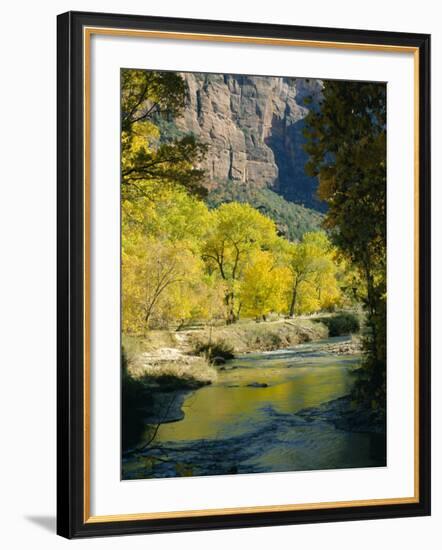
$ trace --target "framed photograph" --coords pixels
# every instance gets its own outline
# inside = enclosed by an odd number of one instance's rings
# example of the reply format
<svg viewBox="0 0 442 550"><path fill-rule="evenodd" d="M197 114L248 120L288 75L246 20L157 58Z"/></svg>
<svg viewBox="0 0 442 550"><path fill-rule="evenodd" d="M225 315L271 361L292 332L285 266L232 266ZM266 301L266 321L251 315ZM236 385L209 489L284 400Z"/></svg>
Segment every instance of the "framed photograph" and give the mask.
<svg viewBox="0 0 442 550"><path fill-rule="evenodd" d="M66 538L429 515L430 511L430 35L74 12L58 16L58 533Z"/></svg>

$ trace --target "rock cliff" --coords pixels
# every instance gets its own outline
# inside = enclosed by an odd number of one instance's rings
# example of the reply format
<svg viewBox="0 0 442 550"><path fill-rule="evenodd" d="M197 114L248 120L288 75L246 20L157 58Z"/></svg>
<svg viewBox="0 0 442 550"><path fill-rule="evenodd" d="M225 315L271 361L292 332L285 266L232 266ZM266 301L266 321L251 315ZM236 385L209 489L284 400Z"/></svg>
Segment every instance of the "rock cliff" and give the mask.
<svg viewBox="0 0 442 550"><path fill-rule="evenodd" d="M312 97L314 106L321 96L322 84L320 80L312 79L192 73L182 73L189 87L188 101L183 116L175 122L179 130L193 133L210 147L203 167L207 172L208 178L216 188L230 182L256 189L269 188L287 199L320 210L322 205L315 199L316 180L305 175L304 170L306 156L302 149L303 138L302 134L303 120L308 111L302 100L307 96Z"/></svg>

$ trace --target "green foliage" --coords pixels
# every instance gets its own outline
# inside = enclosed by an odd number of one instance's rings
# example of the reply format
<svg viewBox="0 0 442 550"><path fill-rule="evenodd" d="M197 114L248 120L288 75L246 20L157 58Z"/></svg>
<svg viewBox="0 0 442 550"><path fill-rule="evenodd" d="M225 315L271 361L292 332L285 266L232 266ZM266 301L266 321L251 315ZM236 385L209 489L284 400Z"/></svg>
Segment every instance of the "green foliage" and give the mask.
<svg viewBox="0 0 442 550"><path fill-rule="evenodd" d="M329 206L324 224L330 231L335 244L358 270L362 288L362 293L367 312L367 324L369 333L365 343L368 358L366 364L370 372L370 385L385 394L386 344L386 84L375 83L327 81L324 86L323 97L318 109L309 113L305 120L306 125L305 136L307 140L305 148L310 158L306 168L310 174L319 176L319 195Z"/></svg>
<svg viewBox="0 0 442 550"><path fill-rule="evenodd" d="M131 69L122 69L121 74L121 122L123 131L128 132L137 122L151 118L155 115L161 114L171 116L177 116L181 111L186 95L186 86L184 80L176 73L151 71Z"/></svg>
<svg viewBox="0 0 442 550"><path fill-rule="evenodd" d="M360 324L358 316L354 314L347 312L344 312L328 317L321 318L320 321L328 327L329 331L329 336L332 337L357 333L360 331Z"/></svg>
<svg viewBox="0 0 442 550"><path fill-rule="evenodd" d="M276 224L278 234L289 240L295 241L301 239L304 233L319 230L323 219L323 215L316 211L288 201L270 189L259 189L253 188L232 182L223 182L210 191L206 200L209 206L213 208L218 206L223 203L228 202L248 203L265 215L273 220Z"/></svg>
<svg viewBox="0 0 442 550"><path fill-rule="evenodd" d="M205 154L205 147L195 141L195 137L178 131L174 121L182 111L187 92L185 82L179 74L150 71L122 70L122 179L122 324L124 333L134 335L171 326L180 328L189 324L202 321L211 326L220 319L232 324L242 316L261 320L270 315L297 315L332 309L341 302L342 294L339 279L345 279L334 248L323 231L304 231L319 226L321 216L298 205L288 203L267 188L248 195L232 185L230 199L237 195L241 200L229 200L221 194L212 194L209 209L197 190L205 175L195 167ZM298 243L286 239L302 236ZM225 201L215 207L216 200Z"/></svg>
<svg viewBox="0 0 442 550"><path fill-rule="evenodd" d="M203 158L207 146L200 143L191 135L177 136L167 140L162 140L159 128L161 119L170 120L179 115L184 107L187 91L185 81L178 73L125 69L121 73L121 193L123 199L136 200L148 195L153 181L160 185L180 184L194 194L204 196L206 191L203 185L204 172L194 166ZM150 184L146 190L146 183Z"/></svg>

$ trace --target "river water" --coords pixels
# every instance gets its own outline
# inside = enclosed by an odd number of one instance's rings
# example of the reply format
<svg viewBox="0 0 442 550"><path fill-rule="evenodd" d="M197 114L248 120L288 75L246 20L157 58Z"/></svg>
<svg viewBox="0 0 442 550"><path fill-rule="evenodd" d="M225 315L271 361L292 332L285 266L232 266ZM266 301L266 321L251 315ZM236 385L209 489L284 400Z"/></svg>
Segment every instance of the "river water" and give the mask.
<svg viewBox="0 0 442 550"><path fill-rule="evenodd" d="M309 418L296 414L306 408L315 407L348 394L355 379L354 371L360 364L360 356L332 356L327 350L327 344L346 339L334 338L284 350L239 356L222 367L216 383L179 396L184 416L182 420L162 424L150 448L137 455L123 459L123 479L288 471L383 466L385 462L383 437L377 434L348 432L336 428L332 422ZM167 399L177 399L172 393Z"/></svg>

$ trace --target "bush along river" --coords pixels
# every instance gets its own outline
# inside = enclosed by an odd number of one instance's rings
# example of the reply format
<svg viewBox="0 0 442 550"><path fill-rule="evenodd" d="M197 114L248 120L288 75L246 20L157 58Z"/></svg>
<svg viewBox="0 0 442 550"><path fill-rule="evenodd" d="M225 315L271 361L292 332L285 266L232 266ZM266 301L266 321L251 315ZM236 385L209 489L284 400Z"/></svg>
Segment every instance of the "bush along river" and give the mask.
<svg viewBox="0 0 442 550"><path fill-rule="evenodd" d="M281 350L241 355L217 367L218 375L214 383L195 389L173 389L154 392L154 407L138 410L146 427L138 444L122 455L122 479L154 478L347 468L378 467L386 465L385 431L383 425L370 417L370 413L356 410L349 396L362 360L359 354L345 354L345 346L349 337L339 337L302 344ZM344 353L336 353L336 348L343 345Z"/></svg>

